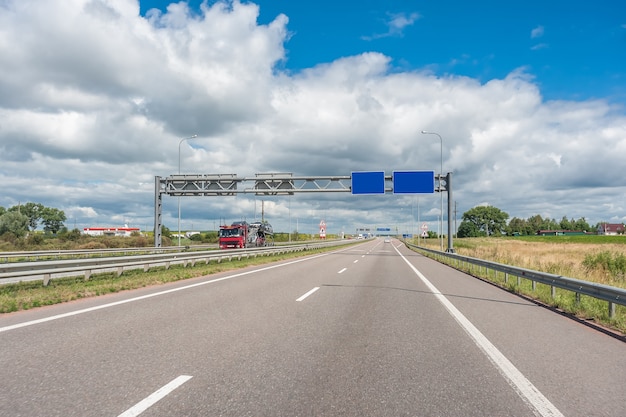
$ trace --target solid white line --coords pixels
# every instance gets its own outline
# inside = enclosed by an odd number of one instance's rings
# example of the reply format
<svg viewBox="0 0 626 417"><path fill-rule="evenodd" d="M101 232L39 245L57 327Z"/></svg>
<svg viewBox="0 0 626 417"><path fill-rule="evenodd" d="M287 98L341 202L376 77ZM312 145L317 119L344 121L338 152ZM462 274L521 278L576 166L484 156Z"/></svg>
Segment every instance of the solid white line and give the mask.
<svg viewBox="0 0 626 417"><path fill-rule="evenodd" d="M473 340L476 344L496 367L500 373L508 382L525 402L536 412L535 414L545 417L563 417L562 413L505 357L449 300L416 268L396 249L396 251L422 281L431 291L439 301Z"/></svg>
<svg viewBox="0 0 626 417"><path fill-rule="evenodd" d="M295 300L298 302L302 301L312 294L318 290L319 290L320 287L315 287L297 299Z"/></svg>
<svg viewBox="0 0 626 417"><path fill-rule="evenodd" d="M353 263L358 263L358 260L354 260Z"/></svg>
<svg viewBox="0 0 626 417"><path fill-rule="evenodd" d="M149 396L118 416L119 417L137 417L150 407L187 381L193 376L181 375Z"/></svg>
<svg viewBox="0 0 626 417"><path fill-rule="evenodd" d="M341 269L339 272L338 270L338 274L340 274L346 271L347 269L348 268L345 268Z"/></svg>
<svg viewBox="0 0 626 417"><path fill-rule="evenodd" d="M40 319L25 322L3 327L0 327L0 333L20 328L64 318L125 304L163 295L214 283L239 277L289 265L314 259L333 253L332 252L299 259L293 261L235 274L211 280L172 289L162 291L146 295L123 300L61 314L47 317Z"/></svg>

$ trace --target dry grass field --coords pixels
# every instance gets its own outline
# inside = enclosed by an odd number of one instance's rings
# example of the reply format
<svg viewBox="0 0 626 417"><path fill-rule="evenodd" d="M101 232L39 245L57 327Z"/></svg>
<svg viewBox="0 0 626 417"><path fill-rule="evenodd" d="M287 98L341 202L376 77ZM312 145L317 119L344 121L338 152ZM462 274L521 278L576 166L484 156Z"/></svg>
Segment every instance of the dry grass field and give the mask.
<svg viewBox="0 0 626 417"><path fill-rule="evenodd" d="M608 285L626 288L626 236L591 236L561 237L554 237L479 238L454 239L454 248L456 252L462 255L520 267ZM440 245L436 239L421 239L420 245L434 249L439 249Z"/></svg>
<svg viewBox="0 0 626 417"><path fill-rule="evenodd" d="M616 287L626 288L626 236L558 236L546 237L531 236L525 237L479 238L455 239L453 244L456 254L559 275ZM480 276L512 291L525 295L555 307L585 320L591 320L626 334L626 307L617 305L615 317L609 317L607 302L583 296L582 301L576 299L575 294L564 290L558 290L555 297L551 295L549 287L545 286L532 287L529 281L518 283L514 281L504 282L496 276ZM420 239L419 245L431 249L440 250L439 239Z"/></svg>

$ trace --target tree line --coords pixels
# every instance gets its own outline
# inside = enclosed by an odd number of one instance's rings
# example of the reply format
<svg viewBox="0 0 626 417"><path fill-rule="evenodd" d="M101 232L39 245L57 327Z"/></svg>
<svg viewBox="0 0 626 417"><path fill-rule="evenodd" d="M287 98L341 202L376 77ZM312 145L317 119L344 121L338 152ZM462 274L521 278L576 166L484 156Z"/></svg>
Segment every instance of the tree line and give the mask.
<svg viewBox="0 0 626 417"><path fill-rule="evenodd" d="M541 230L565 230L572 231L589 232L597 230L599 223L594 227L590 226L585 218L575 219L568 219L565 215L560 221L535 215L527 219L523 219L515 217L508 221L510 215L496 207L490 206L479 206L471 209L463 214L462 221L457 232L457 237L470 237L512 235L534 235Z"/></svg>
<svg viewBox="0 0 626 417"><path fill-rule="evenodd" d="M61 210L50 207L45 207L43 204L30 202L25 204L11 207L6 209L0 205L0 236L10 233L16 237L24 237L31 231L36 230L41 224L45 233L55 234L65 228L66 214Z"/></svg>
<svg viewBox="0 0 626 417"><path fill-rule="evenodd" d="M509 214L496 207L490 206L479 206L471 209L463 214L462 221L457 232L457 237L475 237L497 235L534 235L540 230L566 230L586 232L597 230L598 225L592 228L584 217L577 219L569 219L565 216L559 221L537 215L524 219L514 217L509 221ZM10 234L17 238L24 237L42 225L45 233L54 234L67 230L64 224L67 215L61 210L45 206L39 203L29 202L6 209L0 205L0 236Z"/></svg>

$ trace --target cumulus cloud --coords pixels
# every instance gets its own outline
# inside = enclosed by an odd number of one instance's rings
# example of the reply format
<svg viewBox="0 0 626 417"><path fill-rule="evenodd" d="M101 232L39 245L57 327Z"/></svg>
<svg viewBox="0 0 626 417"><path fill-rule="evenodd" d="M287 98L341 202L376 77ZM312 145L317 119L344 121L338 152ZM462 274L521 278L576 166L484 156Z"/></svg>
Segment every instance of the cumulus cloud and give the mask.
<svg viewBox="0 0 626 417"><path fill-rule="evenodd" d="M70 227L129 224L152 228L154 209L154 177L177 173L180 158L182 173L235 173L243 177L262 172L288 172L307 176L349 175L351 171L417 169L439 171L442 156L445 172L453 172L454 196L461 213L485 201L515 216L585 217L590 221L624 219L624 185L615 179L626 177L626 118L622 110L604 101L544 101L539 88L525 68L485 83L463 76L438 76L426 71L397 71L388 56L374 52L345 57L292 74L277 70L285 58L288 18L279 14L267 25L258 24L258 5L237 2L205 4L194 14L183 3L171 4L165 13L154 11L142 18L135 0L71 0L60 2L13 1L3 2L0 24L0 178L5 185L0 202L6 208L28 200L65 210ZM359 197L338 193L266 198L265 214L277 230L314 232L320 219L325 217L329 232L350 231L364 225L405 225L414 220L416 198L395 196ZM222 222L260 216L260 201L244 196L217 198L191 198L183 202L183 229L209 229ZM421 211L433 223L439 213L439 195L420 197ZM163 221L171 229L176 222L176 200L165 196ZM390 18L390 26L400 30L413 23L418 15ZM420 134L421 130L436 131L443 137L443 156L438 138ZM180 138L199 135L180 144Z"/></svg>

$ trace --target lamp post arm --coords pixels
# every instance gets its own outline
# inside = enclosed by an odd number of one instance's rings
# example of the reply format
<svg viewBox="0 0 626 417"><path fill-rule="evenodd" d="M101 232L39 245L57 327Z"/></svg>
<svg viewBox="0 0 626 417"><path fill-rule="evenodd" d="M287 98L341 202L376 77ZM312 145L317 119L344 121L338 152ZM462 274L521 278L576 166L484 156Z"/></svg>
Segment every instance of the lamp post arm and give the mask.
<svg viewBox="0 0 626 417"><path fill-rule="evenodd" d="M178 174L180 174L181 162L181 146L183 142L197 137L197 134L194 134L194 135L184 138L179 141L178 150Z"/></svg>
<svg viewBox="0 0 626 417"><path fill-rule="evenodd" d="M435 132L430 132L422 130L421 133L424 134L428 134L435 135L439 138L440 142L440 173L439 177L440 207L440 241L441 251L443 251L443 193L443 189L442 191L441 186L443 175L443 140L441 135Z"/></svg>

